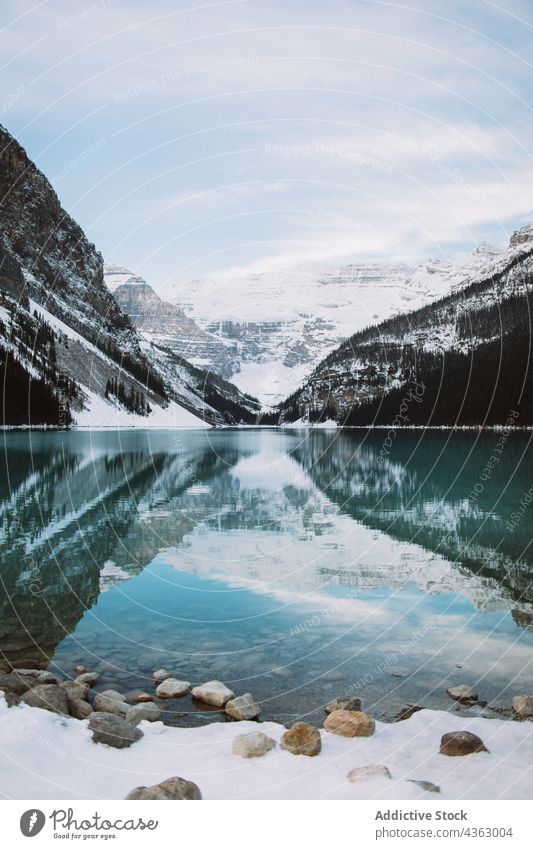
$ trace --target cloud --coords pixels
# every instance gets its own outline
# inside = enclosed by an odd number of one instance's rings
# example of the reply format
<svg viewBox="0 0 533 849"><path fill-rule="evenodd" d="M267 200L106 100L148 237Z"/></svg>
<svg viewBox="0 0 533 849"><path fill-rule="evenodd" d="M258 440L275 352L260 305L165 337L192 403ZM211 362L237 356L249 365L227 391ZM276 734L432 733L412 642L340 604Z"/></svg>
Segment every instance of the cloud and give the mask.
<svg viewBox="0 0 533 849"><path fill-rule="evenodd" d="M190 4L176 10L159 0L148 7L139 0L65 0L33 7L8 0L2 5L5 31L4 111L1 119L21 140L46 174L57 174L103 137L106 147L60 180L60 197L108 257L119 249L122 262L139 268L149 256L147 273L157 286L182 269L202 273L238 268L278 268L312 258L324 263L346 257L423 260L428 252L452 258L482 239L501 241L532 217L530 136L531 122L531 10L528 4L470 6L451 0L441 14L415 0L408 7L394 2L335 0L328 4L249 0Z"/></svg>

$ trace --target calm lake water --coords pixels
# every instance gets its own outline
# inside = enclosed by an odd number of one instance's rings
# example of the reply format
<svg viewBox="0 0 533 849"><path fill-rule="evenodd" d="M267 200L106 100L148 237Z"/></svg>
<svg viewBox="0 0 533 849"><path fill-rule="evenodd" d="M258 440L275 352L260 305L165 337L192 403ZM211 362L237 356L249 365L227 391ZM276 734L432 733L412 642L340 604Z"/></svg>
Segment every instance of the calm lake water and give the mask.
<svg viewBox="0 0 533 849"><path fill-rule="evenodd" d="M476 684L481 697L507 706L513 694L533 691L533 548L532 458L531 434L486 432L399 432L384 453L385 431L253 430L4 433L0 501L0 647L3 664L48 666L67 678L77 662L102 673L99 689L153 689L149 674L162 665L189 682L222 679L237 693L251 691L262 704L264 717L287 721L297 716L320 720L324 703L339 695L358 695L372 715L388 719L408 703L451 708L443 688L458 683ZM187 698L167 703L168 721L189 724L205 721L205 714Z"/></svg>

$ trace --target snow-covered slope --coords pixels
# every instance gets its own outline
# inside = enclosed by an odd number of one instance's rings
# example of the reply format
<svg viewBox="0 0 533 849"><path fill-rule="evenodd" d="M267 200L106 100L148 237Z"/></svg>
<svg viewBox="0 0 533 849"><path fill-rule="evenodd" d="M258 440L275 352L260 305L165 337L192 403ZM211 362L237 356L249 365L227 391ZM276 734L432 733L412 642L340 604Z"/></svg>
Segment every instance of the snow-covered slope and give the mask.
<svg viewBox="0 0 533 849"><path fill-rule="evenodd" d="M95 426L187 427L207 424L235 424L250 416L249 402L245 411L241 409L237 389L228 410L226 402L233 392L214 385L209 376L191 367L182 359L160 370L150 350L103 281L103 258L76 223L62 207L51 185L11 135L0 126L0 376L10 381L9 399L1 420L7 424L39 424Z"/></svg>
<svg viewBox="0 0 533 849"><path fill-rule="evenodd" d="M443 297L505 261L506 252L483 243L460 263L431 260L415 269L405 265L353 264L341 267L311 265L292 268L281 273L240 274L176 282L165 288L162 296L180 306L199 326L226 344L230 343L235 347L232 380L242 391L251 391L266 403L274 404L292 392L326 354L355 332L397 314L409 312ZM217 371L217 363L211 360L210 367Z"/></svg>
<svg viewBox="0 0 533 849"><path fill-rule="evenodd" d="M388 319L353 335L324 359L296 393L283 404L282 421L306 420L310 417L352 424L392 424L401 410L403 417L397 424L503 424L512 412L520 409L520 424L533 424L532 398L529 389L530 314L533 285L533 226L526 226L513 235L506 250L498 252L484 248L460 267L453 268L428 265L414 274L425 280L435 273L450 291L446 296L414 311Z"/></svg>

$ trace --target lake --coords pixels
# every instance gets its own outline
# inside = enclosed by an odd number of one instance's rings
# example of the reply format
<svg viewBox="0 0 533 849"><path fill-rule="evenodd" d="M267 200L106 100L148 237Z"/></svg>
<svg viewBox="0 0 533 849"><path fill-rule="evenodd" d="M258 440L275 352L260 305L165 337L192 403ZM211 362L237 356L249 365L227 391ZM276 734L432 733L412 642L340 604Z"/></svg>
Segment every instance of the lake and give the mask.
<svg viewBox="0 0 533 849"><path fill-rule="evenodd" d="M530 432L399 431L387 443L384 430L244 430L79 432L5 432L0 485L0 651L4 667L38 665L68 678L78 662L102 674L99 689L153 689L150 673L160 666L193 683L219 678L237 693L251 691L262 704L264 718L286 721L299 717L320 721L326 701L346 694L361 697L365 711L388 720L408 703L450 709L444 688L459 683L474 684L483 698L507 706L514 694L533 691L533 555L532 452ZM189 725L206 721L206 712L186 698L166 703L168 722Z"/></svg>

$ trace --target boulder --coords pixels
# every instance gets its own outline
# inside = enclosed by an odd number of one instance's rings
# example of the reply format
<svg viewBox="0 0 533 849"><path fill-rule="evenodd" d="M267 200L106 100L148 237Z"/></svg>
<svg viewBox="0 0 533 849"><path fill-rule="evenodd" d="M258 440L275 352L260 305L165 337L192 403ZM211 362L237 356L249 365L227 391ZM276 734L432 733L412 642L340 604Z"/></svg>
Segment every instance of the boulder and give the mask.
<svg viewBox="0 0 533 849"><path fill-rule="evenodd" d="M488 751L481 739L476 735L467 731L461 731L457 732L452 732L444 734L441 739L440 750L440 754L451 756L462 756L479 752L488 752Z"/></svg>
<svg viewBox="0 0 533 849"><path fill-rule="evenodd" d="M525 695L519 695L512 698L512 706L513 710L519 717L528 717L533 716L533 694L527 694Z"/></svg>
<svg viewBox="0 0 533 849"><path fill-rule="evenodd" d="M359 711L361 710L361 700L358 698L346 698L338 697L329 702L324 708L326 715L338 710Z"/></svg>
<svg viewBox="0 0 533 849"><path fill-rule="evenodd" d="M68 698L68 706L70 715L78 719L87 719L93 712L93 708L87 701Z"/></svg>
<svg viewBox="0 0 533 849"><path fill-rule="evenodd" d="M141 721L146 720L152 722L157 721L161 719L161 711L159 707L152 702L135 705L129 708L125 716L126 720L134 725L138 725Z"/></svg>
<svg viewBox="0 0 533 849"><path fill-rule="evenodd" d="M88 725L92 733L92 738L95 743L102 743L115 748L127 748L144 736L142 731L114 713L96 712L90 716Z"/></svg>
<svg viewBox="0 0 533 849"><path fill-rule="evenodd" d="M364 712L360 711L337 710L329 714L324 721L324 727L328 732L345 737L366 737L372 735L375 729L375 723L372 717Z"/></svg>
<svg viewBox="0 0 533 849"><path fill-rule="evenodd" d="M157 683L160 683L167 679L172 677L172 674L167 670L163 668L153 671L152 675L153 680Z"/></svg>
<svg viewBox="0 0 533 849"><path fill-rule="evenodd" d="M280 742L281 748L290 752L295 755L304 755L312 757L320 753L322 745L320 733L316 727L304 722L295 722L290 729L283 734Z"/></svg>
<svg viewBox="0 0 533 849"><path fill-rule="evenodd" d="M68 702L66 693L58 684L38 684L23 694L21 701L31 706L41 708L59 714L68 715Z"/></svg>
<svg viewBox="0 0 533 849"><path fill-rule="evenodd" d="M157 697L164 699L179 698L185 696L191 691L191 682L183 681L170 677L167 678L158 685L155 692Z"/></svg>
<svg viewBox="0 0 533 849"><path fill-rule="evenodd" d="M100 677L99 673L93 672L86 672L77 676L75 679L76 682L87 684L91 687L95 685L98 681Z"/></svg>
<svg viewBox="0 0 533 849"><path fill-rule="evenodd" d="M228 701L235 698L235 694L221 682L215 680L203 684L193 688L192 692L192 696L196 699L210 705L217 707L224 707Z"/></svg>
<svg viewBox="0 0 533 849"><path fill-rule="evenodd" d="M202 800L201 792L197 785L193 782L179 777L173 777L163 781L160 783L149 787L141 786L134 789L127 795L126 800Z"/></svg>
<svg viewBox="0 0 533 849"><path fill-rule="evenodd" d="M78 675L82 674L87 673L87 669L83 664L82 666L81 664L74 667L74 672Z"/></svg>
<svg viewBox="0 0 533 849"><path fill-rule="evenodd" d="M4 673L0 672L0 690L8 691L17 695L21 696L39 683L34 675L20 674L14 671L10 673Z"/></svg>
<svg viewBox="0 0 533 849"><path fill-rule="evenodd" d="M235 720L254 720L258 718L261 713L261 709L249 692L228 701L225 706L225 711L228 716Z"/></svg>
<svg viewBox="0 0 533 849"><path fill-rule="evenodd" d="M111 713L124 718L129 708L126 702L123 694L113 690L107 690L96 694L92 704L94 711L99 712Z"/></svg>
<svg viewBox="0 0 533 849"><path fill-rule="evenodd" d="M239 735L234 738L232 747L233 753L245 758L260 757L264 755L274 748L276 744L274 740L261 732L252 733Z"/></svg>
<svg viewBox="0 0 533 849"><path fill-rule="evenodd" d="M60 684L61 688L65 691L69 699L77 700L86 700L89 690L89 686L88 684L76 681L65 681Z"/></svg>
<svg viewBox="0 0 533 849"><path fill-rule="evenodd" d="M446 694L452 699L464 703L471 703L478 700L478 694L473 688L468 685L460 685L446 689Z"/></svg>
<svg viewBox="0 0 533 849"><path fill-rule="evenodd" d="M30 676L36 679L37 683L44 684L58 684L59 682L56 676L47 670L33 669L14 669L13 672L19 675L26 676Z"/></svg>
<svg viewBox="0 0 533 849"><path fill-rule="evenodd" d="M375 764L354 768L348 773L347 777L350 782L355 783L378 777L384 777L390 779L392 778L390 771L386 766Z"/></svg>

